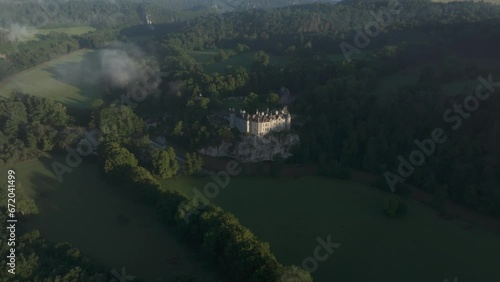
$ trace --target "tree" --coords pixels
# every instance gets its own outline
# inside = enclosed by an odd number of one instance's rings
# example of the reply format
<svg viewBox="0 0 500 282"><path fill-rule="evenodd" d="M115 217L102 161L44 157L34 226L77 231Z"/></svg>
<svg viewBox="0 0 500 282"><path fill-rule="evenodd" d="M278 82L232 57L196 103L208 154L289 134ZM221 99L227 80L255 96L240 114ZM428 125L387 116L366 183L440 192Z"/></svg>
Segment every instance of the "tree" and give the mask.
<svg viewBox="0 0 500 282"><path fill-rule="evenodd" d="M16 211L21 213L23 215L31 215L38 214L38 208L34 200L29 195L23 187L22 183L18 182L16 185L16 191L15 189L16 197ZM1 202L0 207L3 207L7 209L8 197L9 190L5 187L0 187L0 198Z"/></svg>
<svg viewBox="0 0 500 282"><path fill-rule="evenodd" d="M184 135L183 127L183 123L182 121L178 121L175 126L172 132L172 135L176 137L180 137Z"/></svg>
<svg viewBox="0 0 500 282"><path fill-rule="evenodd" d="M104 144L104 169L106 174L114 171L119 168L124 167L137 167L138 161L134 155L125 148L121 147L118 143L114 142L109 142L111 143Z"/></svg>
<svg viewBox="0 0 500 282"><path fill-rule="evenodd" d="M138 189L150 188L152 190L156 190L160 185L158 181L148 170L143 167L137 166L130 166L127 170L127 174L128 182L133 188Z"/></svg>
<svg viewBox="0 0 500 282"><path fill-rule="evenodd" d="M259 97L256 93L252 92L245 97L245 98L243 102L244 104L246 109L250 111L250 110L254 110L258 108L259 102Z"/></svg>
<svg viewBox="0 0 500 282"><path fill-rule="evenodd" d="M153 168L154 173L159 176L163 179L172 177L176 174L179 168L176 158L175 152L172 147L169 147L165 150L154 150L152 154L152 158Z"/></svg>
<svg viewBox="0 0 500 282"><path fill-rule="evenodd" d="M47 98L38 97L25 94L21 93L14 93L14 101L21 102L26 106L26 110L28 114L28 118L31 123L35 123L38 122L56 127L64 127L70 121L70 117L67 114L66 107L61 104Z"/></svg>
<svg viewBox="0 0 500 282"><path fill-rule="evenodd" d="M92 104L92 108L94 109L98 109L103 106L104 102L102 99L97 99L93 101Z"/></svg>
<svg viewBox="0 0 500 282"><path fill-rule="evenodd" d="M260 66L264 66L264 67L268 65L269 63L270 57L263 51L259 51L255 53L254 57L254 61L256 65Z"/></svg>
<svg viewBox="0 0 500 282"><path fill-rule="evenodd" d="M191 175L198 173L202 168L203 164L203 160L200 155L196 154L198 153L192 152L194 153L187 153L185 157L185 161L182 166L183 173L188 176Z"/></svg>
<svg viewBox="0 0 500 282"><path fill-rule="evenodd" d="M250 47L244 44L242 44L238 43L236 49L236 50L238 53L242 53L246 51L250 50Z"/></svg>
<svg viewBox="0 0 500 282"><path fill-rule="evenodd" d="M229 58L229 54L225 51L224 50L220 50L218 55L217 57L217 61L224 61L228 59Z"/></svg>
<svg viewBox="0 0 500 282"><path fill-rule="evenodd" d="M210 103L210 99L208 98L201 98L199 101L199 107L200 105L201 109L206 110L208 109L208 104Z"/></svg>
<svg viewBox="0 0 500 282"><path fill-rule="evenodd" d="M99 113L97 119L97 124L106 139L111 141L114 140L119 140L136 135L141 135L144 131L144 124L141 118L140 118L134 113L130 107L122 105L112 105L102 109Z"/></svg>
<svg viewBox="0 0 500 282"><path fill-rule="evenodd" d="M274 93L270 93L268 96L266 101L269 108L274 108L278 107L280 100L280 98L278 94Z"/></svg>

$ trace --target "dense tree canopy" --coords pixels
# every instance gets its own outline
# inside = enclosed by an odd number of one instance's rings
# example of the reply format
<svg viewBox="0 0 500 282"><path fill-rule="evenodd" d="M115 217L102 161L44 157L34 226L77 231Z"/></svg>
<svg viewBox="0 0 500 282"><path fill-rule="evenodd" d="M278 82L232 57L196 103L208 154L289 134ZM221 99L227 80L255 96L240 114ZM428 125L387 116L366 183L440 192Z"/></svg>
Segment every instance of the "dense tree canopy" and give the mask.
<svg viewBox="0 0 500 282"><path fill-rule="evenodd" d="M153 169L154 173L162 178L169 178L177 174L179 167L176 158L174 148L170 147L165 150L154 150L152 153L152 161Z"/></svg>
<svg viewBox="0 0 500 282"><path fill-rule="evenodd" d="M137 116L129 106L112 104L109 106L98 110L94 117L95 121L93 122L104 135L106 139L111 141L118 140L122 140L119 142L123 142L123 140L132 136L139 136L144 133L144 123L141 118Z"/></svg>
<svg viewBox="0 0 500 282"><path fill-rule="evenodd" d="M0 126L2 129L0 132L0 163L17 162L33 158L39 155L40 151L50 151L55 148L64 149L68 144L62 129L69 124L71 119L66 112L66 108L62 105L46 98L32 96L20 93L17 93L11 97L6 99L0 99Z"/></svg>
<svg viewBox="0 0 500 282"><path fill-rule="evenodd" d="M363 55L348 61L331 59L330 55L341 55L339 43L355 41L358 29L364 30L375 14L388 10L387 2L349 1L335 5L319 4L271 9L256 9L190 18L213 9L207 5L183 15L181 2L155 10L159 2L153 1L143 6L124 1L117 4L106 1L70 1L60 7L61 16L49 20L50 26L61 26L70 22L98 27L97 31L77 36L55 33L39 36L39 40L13 43L9 32L0 29L0 76L8 75L81 48L100 48L120 35L121 41L137 33L146 9L157 22L165 24L153 32L162 70L169 73L159 92L142 102L136 110L104 99L95 104L91 124L105 135L98 154L108 180L136 199L155 207L162 222L175 225L186 240L198 247L209 261L215 264L234 281L312 281L311 275L296 267L285 267L277 261L267 244L260 241L232 215L216 207L189 200L185 195L162 187L159 178L173 177L180 168L186 176L199 173L204 163L197 153L187 153L181 166L176 162L174 149L152 150L142 118L161 117L163 122L154 132L193 151L225 140L236 141L239 135L215 120L227 111L228 99L238 97L241 107L250 111L279 105L278 89L284 85L292 90L295 99L289 109L297 117L294 129L301 141L288 162L318 165L320 174L347 179L352 168L380 175L398 167L398 156L412 151L416 140L424 140L436 128L443 128L448 138L445 146L436 146L435 150L405 181L434 194L433 204L439 208L447 198L483 213L500 217L500 177L497 122L500 99L493 94L455 131L443 119L443 113L468 99L474 90L464 87L452 96L444 90L444 84L474 79L491 73L497 82L500 75L498 67L492 64L478 64L464 54L479 54L490 60L498 57L500 7L485 3L457 2L446 4L427 1L403 1L390 21L363 51ZM73 142L72 121L64 106L47 99L21 94L0 100L0 163L18 162L37 157L41 152L67 148ZM24 234L20 260L22 281L110 281L74 249L64 244L50 245L34 232ZM228 68L220 72L208 73L189 51L219 48L211 62L223 62L239 54L248 55L253 60L248 68ZM416 83L381 91L384 78L408 72L417 67L420 74ZM395 197L384 203L384 212L391 217L404 214L407 208L401 198ZM36 204L20 192L19 209L26 215L36 213ZM11 6L0 12L0 26L4 26L15 14ZM273 55L292 56L285 66L272 63ZM270 172L277 176L285 161L278 158ZM36 11L34 4L21 5L21 16ZM403 194L405 185L398 185L396 193ZM5 222L5 216L0 212L0 222ZM51 259L42 261L41 254ZM131 29L118 30L126 25Z"/></svg>
<svg viewBox="0 0 500 282"><path fill-rule="evenodd" d="M199 154L195 153L187 153L185 156L185 160L182 165L182 168L183 174L188 176L191 175L195 174L201 171L203 164L203 160Z"/></svg>

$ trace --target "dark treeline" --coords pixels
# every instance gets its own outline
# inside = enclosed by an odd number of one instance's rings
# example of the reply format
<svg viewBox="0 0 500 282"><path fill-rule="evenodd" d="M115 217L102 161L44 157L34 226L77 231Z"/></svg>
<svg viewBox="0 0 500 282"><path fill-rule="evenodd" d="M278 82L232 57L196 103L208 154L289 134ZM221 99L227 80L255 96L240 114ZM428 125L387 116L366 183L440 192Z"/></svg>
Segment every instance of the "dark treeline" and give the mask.
<svg viewBox="0 0 500 282"><path fill-rule="evenodd" d="M500 17L500 6L487 3L459 2L447 3L434 3L427 1L403 1L395 5L390 5L386 2L370 2L353 4L341 3L335 5L329 4L317 4L266 10L257 9L241 12L227 13L222 17L215 15L197 18L188 22L183 31L171 36L168 41L173 45L183 44L179 47L191 50L214 46L223 47L227 44L237 40L256 49L263 49L269 51L283 51L292 46L291 42L307 43L307 38L311 36L325 40L329 40L327 49L321 50L331 53L332 44L344 40L352 40L355 30L365 30L365 26L370 22L375 20L380 22L389 15L384 33L393 30L399 30L431 24L442 24L465 23L496 18Z"/></svg>
<svg viewBox="0 0 500 282"><path fill-rule="evenodd" d="M312 0L306 0L292 1L288 0L268 1L260 0L251 2L238 0L213 1L191 0L171 0L167 2L160 0L148 0L144 1L134 0L117 1L97 0L72 0L68 1L54 0L45 0L40 2L31 0L20 0L9 2L3 2L0 14L0 27L7 27L12 23L28 26L50 28L54 27L87 25L97 28L120 28L144 23L144 13L148 13L155 24L176 22L212 13L221 14L230 11L277 7L292 4L303 4L316 2Z"/></svg>
<svg viewBox="0 0 500 282"><path fill-rule="evenodd" d="M99 29L106 28L115 28L129 26L144 23L144 10L151 14L156 23L165 23L183 19L183 16L172 10L172 8L157 1L152 3L146 1L145 5L138 1L101 1L97 0L87 1L71 1L45 0L41 2L26 0L28 1L15 1L11 3L2 3L2 10L0 13L0 26L8 27L12 24L16 24L41 28L49 28L71 26L91 26Z"/></svg>

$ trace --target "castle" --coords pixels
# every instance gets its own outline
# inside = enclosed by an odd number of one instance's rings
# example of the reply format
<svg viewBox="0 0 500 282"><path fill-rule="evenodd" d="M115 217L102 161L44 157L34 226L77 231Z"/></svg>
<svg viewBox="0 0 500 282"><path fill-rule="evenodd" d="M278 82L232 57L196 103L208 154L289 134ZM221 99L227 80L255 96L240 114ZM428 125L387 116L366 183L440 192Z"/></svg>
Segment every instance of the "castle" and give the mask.
<svg viewBox="0 0 500 282"><path fill-rule="evenodd" d="M260 112L258 111L254 114L247 113L243 110L240 110L237 114L234 108L229 109L229 118L230 128L236 127L241 132L253 135L264 135L272 131L288 131L291 127L291 116L286 107L284 107L281 111L270 112L268 108L266 112Z"/></svg>

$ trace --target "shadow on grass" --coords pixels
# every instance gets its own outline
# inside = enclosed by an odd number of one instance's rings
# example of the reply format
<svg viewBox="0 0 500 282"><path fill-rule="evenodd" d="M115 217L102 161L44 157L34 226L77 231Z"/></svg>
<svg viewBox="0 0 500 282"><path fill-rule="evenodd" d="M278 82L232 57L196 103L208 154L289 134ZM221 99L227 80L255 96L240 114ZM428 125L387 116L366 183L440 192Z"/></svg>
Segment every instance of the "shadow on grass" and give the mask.
<svg viewBox="0 0 500 282"><path fill-rule="evenodd" d="M70 61L61 63L44 68L42 69L49 73L50 77L53 79L74 87L78 89L78 93L73 97L65 98L66 102L64 102L68 107L77 108L88 108L93 100L100 98L102 91L100 87L102 72L101 63L98 52L86 52L80 61Z"/></svg>
<svg viewBox="0 0 500 282"><path fill-rule="evenodd" d="M67 241L79 249L83 253L109 268L118 269L125 266L130 274L152 281L160 277L173 280L179 275L188 275L200 278L217 276L204 261L199 261L198 252L181 242L172 227L165 226L158 221L153 207L137 203L132 199L124 195L123 187L108 186L103 179L100 167L88 158L83 158L81 164L73 168L72 172L63 174L63 181L59 182L53 173L52 164L54 160L66 166L65 156L38 158L43 167L26 175L26 182L35 187L36 191L35 201L39 209L39 214L26 220L24 224L31 229L39 229L43 236L52 242ZM137 260L146 250L148 254L146 259Z"/></svg>

